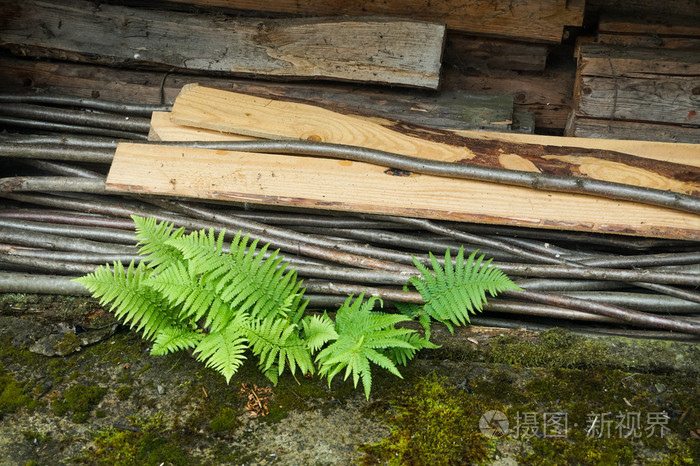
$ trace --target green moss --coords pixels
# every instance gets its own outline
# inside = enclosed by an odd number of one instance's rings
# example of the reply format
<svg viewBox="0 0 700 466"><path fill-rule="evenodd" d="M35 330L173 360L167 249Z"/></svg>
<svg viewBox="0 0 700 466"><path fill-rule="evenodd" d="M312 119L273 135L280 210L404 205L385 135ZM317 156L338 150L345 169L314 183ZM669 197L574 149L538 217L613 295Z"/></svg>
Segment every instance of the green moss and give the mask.
<svg viewBox="0 0 700 466"><path fill-rule="evenodd" d="M121 385L123 386L118 387L116 391L116 393L117 397L121 400L126 400L131 396L132 390L133 390L131 386L125 385Z"/></svg>
<svg viewBox="0 0 700 466"><path fill-rule="evenodd" d="M575 335L563 329L555 328L542 333L538 341L528 341L513 335L500 336L490 343L486 355L487 362L501 363L531 367L570 368L584 368L602 365L608 365L610 362L604 345L600 344L594 340Z"/></svg>
<svg viewBox="0 0 700 466"><path fill-rule="evenodd" d="M360 448L366 455L362 460L364 464L388 463L393 464L419 464L444 465L483 461L488 458L489 442L477 429L479 417L485 410L478 398L471 394L447 386L447 378L432 374L423 378L391 408L396 411L389 421L393 428L390 436L376 445L364 446Z"/></svg>
<svg viewBox="0 0 700 466"><path fill-rule="evenodd" d="M7 414L10 414L23 407L34 408L37 403L27 394L24 386L4 371L0 370L0 420Z"/></svg>
<svg viewBox="0 0 700 466"><path fill-rule="evenodd" d="M135 431L110 428L98 432L94 437L95 449L91 451L86 451L79 456L71 459L76 463L93 464L107 464L119 466L166 464L175 465L184 465L197 464L193 459L189 457L180 445L181 439L173 434L165 417L159 414L145 420L132 419L132 425L136 427Z"/></svg>
<svg viewBox="0 0 700 466"><path fill-rule="evenodd" d="M229 407L225 407L220 410L219 414L210 421L210 430L214 433L219 433L233 430L241 424L238 420L236 411Z"/></svg>
<svg viewBox="0 0 700 466"><path fill-rule="evenodd" d="M605 439L596 439L574 434L572 437L566 439L534 438L529 441L533 449L531 453L518 458L519 464L526 465L586 464L595 465L623 465L632 464L634 459L634 449L632 443L624 439L615 438Z"/></svg>
<svg viewBox="0 0 700 466"><path fill-rule="evenodd" d="M87 386L79 384L68 389L64 392L62 400L56 400L51 404L55 415L63 416L70 412L74 413L72 419L74 423L83 423L87 421L93 408L99 403L108 389L95 386Z"/></svg>
<svg viewBox="0 0 700 466"><path fill-rule="evenodd" d="M77 337L74 331L69 331L64 334L60 341L58 341L54 347L58 354L63 355L69 354L79 349L81 345L80 341Z"/></svg>

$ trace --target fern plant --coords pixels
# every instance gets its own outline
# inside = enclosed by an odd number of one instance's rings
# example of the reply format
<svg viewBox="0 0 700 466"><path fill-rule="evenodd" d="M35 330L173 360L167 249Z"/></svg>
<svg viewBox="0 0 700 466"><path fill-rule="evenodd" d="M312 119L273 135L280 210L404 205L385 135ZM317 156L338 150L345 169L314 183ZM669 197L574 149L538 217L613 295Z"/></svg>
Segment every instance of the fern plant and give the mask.
<svg viewBox="0 0 700 466"><path fill-rule="evenodd" d="M514 285L498 270L471 255L465 263L461 249L454 265L447 251L444 269L431 254L433 271L414 260L421 276L408 280L424 297L425 307L401 306L402 314L389 314L372 310L381 300L376 297L349 297L337 312L335 322L326 314L304 315L308 300L303 298L304 290L293 269L289 271L278 251L268 252L268 244L258 249L258 243L238 233L231 242L228 253L224 251L224 230L216 235L213 230L185 233L184 228L176 229L169 223L133 216L142 261L125 266L119 262L99 267L96 271L78 279L103 305L111 308L118 320L139 332L152 343L151 353L158 356L186 349L207 366L221 373L228 383L249 355L255 356L260 369L275 385L286 368L293 374L298 370L305 374L318 373L330 383L343 369L345 379L352 375L355 387L361 379L367 399L372 385L371 366L376 365L401 378L397 365L405 365L420 349L437 347L430 342L430 320L435 319L449 326L469 323L469 312L481 309L487 290L492 295ZM425 328L425 335L396 325L417 319Z"/></svg>
<svg viewBox="0 0 700 466"><path fill-rule="evenodd" d="M421 295L425 304L421 306L412 305L400 307L403 313L420 321L429 336L431 319L443 323L452 333L455 326L470 324L470 314L483 311L483 306L487 301L486 294L487 290L492 297L503 291L520 288L513 282L498 268L491 266L492 258L484 262L484 255L476 257L478 250L471 253L465 261L463 247L461 247L453 263L449 249L445 252L444 268L433 254L429 253L432 270L413 257L414 264L420 273L420 276L410 278L407 283L413 286Z"/></svg>

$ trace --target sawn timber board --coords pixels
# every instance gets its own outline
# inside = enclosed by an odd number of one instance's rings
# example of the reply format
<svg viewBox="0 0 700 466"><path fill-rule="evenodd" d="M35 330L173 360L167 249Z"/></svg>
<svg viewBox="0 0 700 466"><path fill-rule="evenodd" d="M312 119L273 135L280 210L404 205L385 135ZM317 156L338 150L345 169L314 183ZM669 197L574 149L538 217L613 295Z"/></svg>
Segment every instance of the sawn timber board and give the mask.
<svg viewBox="0 0 700 466"><path fill-rule="evenodd" d="M108 191L195 198L208 200L253 203L473 222L671 238L700 240L700 216L628 202L621 202L587 196L538 191L530 189L423 175L401 176L391 169L363 163L318 158L249 153L130 143L123 143L118 146L107 180Z"/></svg>
<svg viewBox="0 0 700 466"><path fill-rule="evenodd" d="M171 114L171 122L187 126L269 139L298 139L351 145L387 151L409 156L450 162L467 163L496 168L529 171L562 176L578 176L700 196L700 145L690 145L677 148L671 145L657 157L641 156L625 152L590 148L518 143L461 136L453 131L426 128L399 121L373 121L342 114L311 105L275 100L195 85L185 85L175 102ZM511 186L495 185L506 197Z"/></svg>

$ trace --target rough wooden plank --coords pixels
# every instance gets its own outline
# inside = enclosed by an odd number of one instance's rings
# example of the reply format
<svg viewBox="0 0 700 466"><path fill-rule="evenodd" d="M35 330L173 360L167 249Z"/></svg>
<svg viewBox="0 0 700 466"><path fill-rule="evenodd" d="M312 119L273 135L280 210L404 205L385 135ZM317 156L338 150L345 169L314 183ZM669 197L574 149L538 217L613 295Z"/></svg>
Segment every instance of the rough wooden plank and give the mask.
<svg viewBox="0 0 700 466"><path fill-rule="evenodd" d="M584 43L578 48L579 60L574 93L574 109L576 117L582 117L615 120L624 120L692 126L700 125L700 101L696 98L700 88L697 78L700 74L700 54L687 50L629 49L597 44Z"/></svg>
<svg viewBox="0 0 700 466"><path fill-rule="evenodd" d="M700 49L700 24L697 20L684 16L669 16L665 15L641 16L602 14L598 26L597 42L604 44L619 45L629 47L657 47L667 49L683 49L696 50Z"/></svg>
<svg viewBox="0 0 700 466"><path fill-rule="evenodd" d="M493 131L509 131L513 108L513 98L505 87L503 94L444 89L440 92L372 87L347 84L316 82L312 85L299 83L279 83L208 76L195 76L179 73L160 73L152 71L119 69L96 65L28 60L0 55L0 92L38 92L130 102L161 103L161 83L164 103L172 103L183 85L195 82L211 87L236 90L256 95L316 104L347 114L403 120L418 125L447 129L477 129ZM470 106L478 103L480 110Z"/></svg>
<svg viewBox="0 0 700 466"><path fill-rule="evenodd" d="M59 1L47 2L29 0L0 2L0 45L21 54L111 64L136 64L240 75L322 79L393 84L434 89L438 87L442 53L445 36L445 25L411 20L369 17L357 18L328 18L264 19L198 15L141 9L78 1L68 3Z"/></svg>
<svg viewBox="0 0 700 466"><path fill-rule="evenodd" d="M189 197L222 201L244 202L431 218L484 223L494 223L542 228L565 229L700 240L700 217L664 209L591 197L542 192L516 187L496 187L492 184L426 176L396 176L386 168L355 162L315 158L246 153L136 144L119 144L107 181L107 186L110 191Z"/></svg>
<svg viewBox="0 0 700 466"><path fill-rule="evenodd" d="M696 167L700 167L700 159L697 145L689 144L671 144L659 142L649 142L607 139L587 140L574 137L567 137L512 133L498 133L467 130L454 132L466 138L483 141L499 141L505 143L536 145L551 148L565 148L570 152L574 152L578 149L582 149L617 152L634 156ZM255 139L251 137L236 134L179 125L172 122L170 112L154 112L151 121L152 129L159 137L153 140L172 141L190 141L205 140L210 141L241 140L242 138Z"/></svg>
<svg viewBox="0 0 700 466"><path fill-rule="evenodd" d="M457 33L448 33L444 59L444 63L448 66L453 66L461 70L473 69L485 73L495 69L527 71L541 71L545 69L548 51L548 45L532 43L510 40L478 37Z"/></svg>
<svg viewBox="0 0 700 466"><path fill-rule="evenodd" d="M634 48L616 47L604 44L586 43L579 46L579 67L581 75L592 76L646 78L652 79L669 75L678 76L697 77L700 73L700 54L694 51L678 50L662 50L647 48Z"/></svg>
<svg viewBox="0 0 700 466"><path fill-rule="evenodd" d="M577 26L582 25L585 0L490 0L486 2L479 0L446 0L437 2L429 0L385 0L381 1L367 0L174 0L181 3L212 7L219 7L304 15L328 16L333 15L384 15L411 18L446 23L450 29L473 34L530 41L559 43L562 38L562 33L564 25Z"/></svg>
<svg viewBox="0 0 700 466"><path fill-rule="evenodd" d="M573 102L574 66L569 70L550 70L540 74L516 74L495 70L488 74L470 74L462 73L454 68L446 68L444 72L443 87L453 89L459 89L469 93L508 94L512 95L514 99L514 108L518 110L529 111L535 114L537 129L561 130L565 128L568 116L572 109Z"/></svg>
<svg viewBox="0 0 700 466"><path fill-rule="evenodd" d="M599 32L635 35L646 35L662 37L700 37L700 25L694 20L684 16L660 15L648 16L636 16L603 14L600 18L598 24L598 28Z"/></svg>
<svg viewBox="0 0 700 466"><path fill-rule="evenodd" d="M597 43L629 47L656 47L666 49L681 49L696 50L700 49L700 38L690 37L663 37L652 35L639 35L631 34L631 35L611 33L603 33L599 32L597 35Z"/></svg>
<svg viewBox="0 0 700 466"><path fill-rule="evenodd" d="M623 153L588 149L507 143L499 141L477 140L459 136L454 133L398 123L387 125L342 115L314 106L266 99L248 95L212 89L192 85L183 88L173 107L171 119L174 123L219 131L264 138L303 139L367 147L412 156L452 162L467 162L485 166L570 176L581 176L696 195L700 193L700 170L696 165L643 158ZM695 152L695 158L700 157L700 146Z"/></svg>
<svg viewBox="0 0 700 466"><path fill-rule="evenodd" d="M254 140L259 138L215 131L198 128L183 126L172 123L170 112L152 112L151 123L148 138L151 141L233 141Z"/></svg>
<svg viewBox="0 0 700 466"><path fill-rule="evenodd" d="M670 2L655 0L586 0L586 9L587 13L595 13L625 15L649 15L660 18L670 15L685 17L689 19L693 18L700 19L700 11L697 0L674 0Z"/></svg>
<svg viewBox="0 0 700 466"><path fill-rule="evenodd" d="M693 89L697 88L699 83L688 78L668 76L661 79L646 79L618 77L617 79L592 76L581 76L581 88L576 109L577 116L606 119L696 125L700 125L700 101L693 94Z"/></svg>
<svg viewBox="0 0 700 466"><path fill-rule="evenodd" d="M686 127L679 125L658 124L638 122L629 122L617 120L603 120L574 116L570 126L565 133L569 136L591 138L629 139L647 141L660 141L674 143L681 143L700 144L700 127Z"/></svg>

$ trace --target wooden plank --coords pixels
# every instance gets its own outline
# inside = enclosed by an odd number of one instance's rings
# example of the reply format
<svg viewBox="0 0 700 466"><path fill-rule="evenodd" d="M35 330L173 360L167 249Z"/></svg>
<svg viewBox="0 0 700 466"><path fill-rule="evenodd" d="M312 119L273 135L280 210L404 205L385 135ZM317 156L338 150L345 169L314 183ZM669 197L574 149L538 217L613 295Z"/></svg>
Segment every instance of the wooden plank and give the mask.
<svg viewBox="0 0 700 466"><path fill-rule="evenodd" d="M604 44L584 43L579 48L579 67L581 74L585 76L624 77L653 79L669 75L678 76L697 77L700 73L700 54L694 51L680 50L662 50L647 48L634 48L616 47Z"/></svg>
<svg viewBox="0 0 700 466"><path fill-rule="evenodd" d="M119 69L87 64L28 60L0 55L0 91L17 93L36 92L97 98L125 102L160 103L161 83L164 102L172 103L183 85L195 82L211 87L236 90L265 97L312 103L346 114L394 119L398 116L404 121L424 126L447 129L477 129L493 131L510 131L514 99L506 88L499 94L445 89L439 92L393 88L392 89L344 84L316 82L312 85L305 83L278 83L207 76L195 76L179 73L164 74L152 71Z"/></svg>
<svg viewBox="0 0 700 466"><path fill-rule="evenodd" d="M656 160L617 152L567 147L551 147L472 139L449 132L398 123L386 126L382 124L335 113L315 106L266 99L253 96L191 85L184 87L173 106L171 121L177 124L262 138L311 140L359 146L436 160L476 164L485 166L570 176L581 176L696 195L700 194L700 169L695 165L660 159ZM700 145L694 152L696 160L700 155Z"/></svg>
<svg viewBox="0 0 700 466"><path fill-rule="evenodd" d="M675 16L667 14L663 15L643 16L636 15L634 16L624 15L602 14L598 23L598 32L632 35L645 35L661 37L693 37L700 38L700 26L697 21L686 16Z"/></svg>
<svg viewBox="0 0 700 466"><path fill-rule="evenodd" d="M525 188L511 187L422 175L398 176L386 168L355 162L307 157L296 157L137 144L119 144L107 181L109 191L184 197L233 202L243 202L361 212L544 228L602 232L636 235L700 240L700 216L626 202L619 202L585 196L540 192Z"/></svg>
<svg viewBox="0 0 700 466"><path fill-rule="evenodd" d="M259 138L228 133L178 125L171 122L171 118L170 112L152 112L151 123L148 138L151 141L234 141L255 140Z"/></svg>
<svg viewBox="0 0 700 466"><path fill-rule="evenodd" d="M444 68L443 87L451 89L459 89L469 93L508 94L514 96L514 109L533 112L536 118L536 129L561 130L565 128L568 116L572 109L573 101L573 90L575 67L572 66L570 70L548 70L544 73L515 74L511 71L493 70L488 74L463 73L454 68Z"/></svg>
<svg viewBox="0 0 700 466"><path fill-rule="evenodd" d="M582 117L615 120L625 120L693 126L700 125L700 101L696 98L700 88L696 77L700 75L700 54L687 50L629 49L597 44L583 43L578 48L579 54L574 96L575 117Z"/></svg>
<svg viewBox="0 0 700 466"><path fill-rule="evenodd" d="M668 76L658 80L619 77L614 79L594 76L581 76L580 92L576 109L577 116L617 120L627 120L658 123L670 123L688 125L700 125L700 102L693 93L700 83L684 77Z"/></svg>
<svg viewBox="0 0 700 466"><path fill-rule="evenodd" d="M605 139L587 140L574 137L567 137L512 133L497 133L466 130L454 132L466 138L484 141L498 141L506 143L537 145L545 147L560 148L575 152L577 148L624 153L632 156L658 160L695 167L700 167L700 158L698 152L698 146L694 144L671 144L659 142L651 142ZM170 112L154 112L151 122L152 129L159 137L153 140L172 141L195 141L199 140L216 141L251 139L255 138L236 134L179 125L172 122Z"/></svg>
<svg viewBox="0 0 700 466"><path fill-rule="evenodd" d="M686 16L669 16L665 15L641 16L602 14L598 26L597 42L603 44L620 45L628 47L655 47L667 49L683 49L696 50L700 49L700 24L697 19L692 19Z"/></svg>
<svg viewBox="0 0 700 466"><path fill-rule="evenodd" d="M656 47L666 49L681 49L696 50L700 49L700 38L672 37L663 37L651 35L632 35L609 33L603 33L599 32L597 35L597 43L629 47Z"/></svg>
<svg viewBox="0 0 700 466"><path fill-rule="evenodd" d="M700 8L698 8L698 0L673 0L673 2L668 2L656 0L586 0L586 12L591 14L595 13L623 15L648 15L658 18L662 18L669 15L700 19Z"/></svg>
<svg viewBox="0 0 700 466"><path fill-rule="evenodd" d="M220 7L247 10L322 16L341 15L383 15L418 19L446 23L449 29L472 34L509 38L528 41L560 43L564 25L577 26L582 25L585 0L491 0L487 2L476 0L445 0L437 2L429 0L388 0L378 1L356 0L174 0L180 3L210 7Z"/></svg>
<svg viewBox="0 0 700 466"><path fill-rule="evenodd" d="M87 1L61 2L44 2L29 0L0 2L0 45L19 54L101 63L157 66L165 70L173 68L249 76L322 79L393 84L434 89L438 87L445 32L445 25L404 19L368 17L358 18L311 18L279 19L241 18L149 10L102 4L97 8Z"/></svg>
<svg viewBox="0 0 700 466"><path fill-rule="evenodd" d="M485 73L495 69L526 71L541 71L545 69L548 51L548 46L544 44L532 43L510 40L478 37L457 33L448 33L444 59L445 66L453 66L461 70L473 69Z"/></svg>
<svg viewBox="0 0 700 466"><path fill-rule="evenodd" d="M591 138L631 139L645 141L660 141L674 143L683 143L700 144L700 127L686 127L678 125L658 124L638 122L630 122L618 120L602 120L575 116L566 132L568 136Z"/></svg>

